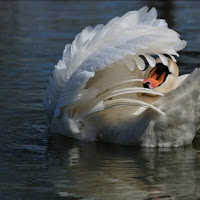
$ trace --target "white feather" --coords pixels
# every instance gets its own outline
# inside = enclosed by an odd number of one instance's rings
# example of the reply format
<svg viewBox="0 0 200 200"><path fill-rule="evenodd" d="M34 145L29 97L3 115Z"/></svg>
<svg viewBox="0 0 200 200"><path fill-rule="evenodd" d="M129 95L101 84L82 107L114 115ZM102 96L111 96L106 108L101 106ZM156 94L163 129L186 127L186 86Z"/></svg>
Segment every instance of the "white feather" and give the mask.
<svg viewBox="0 0 200 200"><path fill-rule="evenodd" d="M147 61L151 67L155 67L156 63L155 59L151 56L149 55L143 54Z"/></svg>
<svg viewBox="0 0 200 200"><path fill-rule="evenodd" d="M165 113L161 110L153 105L143 101L132 99L126 99L122 98L124 99L119 99L108 101L110 102L105 102L105 103L102 101L86 113L84 113L81 117L83 118L91 114L102 111L108 109L110 109L117 106L133 106L146 107L150 108L155 111L164 116L165 116Z"/></svg>
<svg viewBox="0 0 200 200"><path fill-rule="evenodd" d="M143 60L143 59L138 56L133 56L134 61L135 59L136 64L140 70L144 70L145 68L145 64Z"/></svg>
<svg viewBox="0 0 200 200"><path fill-rule="evenodd" d="M166 66L168 65L168 61L166 57L164 55L160 54L157 55L160 57L160 58L163 64Z"/></svg>
<svg viewBox="0 0 200 200"><path fill-rule="evenodd" d="M163 94L158 92L153 91L149 89L142 88L138 88L134 87L136 88L125 88L113 91L111 94L104 99L105 100L110 98L113 97L125 94L129 94L132 93L130 94L137 93L146 93L156 95L163 96Z"/></svg>
<svg viewBox="0 0 200 200"><path fill-rule="evenodd" d="M129 59L125 59L124 61L127 67L132 71L133 71L136 66L135 62L133 60Z"/></svg>
<svg viewBox="0 0 200 200"><path fill-rule="evenodd" d="M169 55L174 62L177 62L174 56L173 56L169 54Z"/></svg>

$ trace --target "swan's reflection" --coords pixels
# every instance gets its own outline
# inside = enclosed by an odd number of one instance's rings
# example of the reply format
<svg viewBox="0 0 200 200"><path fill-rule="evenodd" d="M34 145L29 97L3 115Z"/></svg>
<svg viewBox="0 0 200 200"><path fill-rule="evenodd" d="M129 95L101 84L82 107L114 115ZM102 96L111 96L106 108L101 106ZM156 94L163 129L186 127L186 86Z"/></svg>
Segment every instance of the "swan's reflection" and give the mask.
<svg viewBox="0 0 200 200"><path fill-rule="evenodd" d="M199 150L190 146L175 148L136 148L124 146L114 145L103 143L84 143L60 136L54 136L49 138L48 150L49 162L49 175L57 193L62 196L70 196L89 197L97 199L144 199L153 194L156 196L169 195L178 199L194 199L200 196L200 185L199 172L200 162Z"/></svg>

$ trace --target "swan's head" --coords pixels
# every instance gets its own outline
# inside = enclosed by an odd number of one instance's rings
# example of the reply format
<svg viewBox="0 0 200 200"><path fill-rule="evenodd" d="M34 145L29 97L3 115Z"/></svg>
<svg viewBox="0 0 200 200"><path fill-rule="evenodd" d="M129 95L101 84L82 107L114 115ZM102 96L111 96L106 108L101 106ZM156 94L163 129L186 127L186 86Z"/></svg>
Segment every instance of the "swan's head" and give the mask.
<svg viewBox="0 0 200 200"><path fill-rule="evenodd" d="M176 82L179 74L179 70L177 64L169 58L167 58L168 60L168 64L167 66L163 64L160 58L159 57L156 61L156 66L153 68L148 68L146 73L145 78L143 81L143 86L146 88L152 89L153 90L164 94L176 88Z"/></svg>

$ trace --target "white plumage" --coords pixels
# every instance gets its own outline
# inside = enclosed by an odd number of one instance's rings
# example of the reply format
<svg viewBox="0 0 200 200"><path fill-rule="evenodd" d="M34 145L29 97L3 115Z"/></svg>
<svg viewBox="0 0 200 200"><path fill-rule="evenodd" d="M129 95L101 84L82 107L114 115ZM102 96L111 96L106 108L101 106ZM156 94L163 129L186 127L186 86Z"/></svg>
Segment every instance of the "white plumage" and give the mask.
<svg viewBox="0 0 200 200"><path fill-rule="evenodd" d="M132 11L127 13L121 17L117 17L113 19L105 25L98 25L94 28L90 27L86 27L83 31L76 36L72 44L67 44L63 53L63 57L55 67L53 74L50 78L48 90L48 99L44 100L44 105L47 112L51 131L83 140L92 141L98 139L108 140L112 142L126 144L138 144L148 146L165 145L165 143L169 146L173 145L177 146L192 142L191 140L178 142L174 140L171 143L170 138L163 142L159 142L158 133L154 130L150 133L144 133L150 126L148 125L144 131L145 124L150 124L160 119L164 121L168 119L166 107L168 107L165 100L174 93L177 89L166 94L143 88L141 82L145 76L145 61L153 68L156 64L155 56L159 57L164 65L168 65L168 59L163 54L169 55L174 62L177 52L185 47L186 42L180 39L178 34L173 30L168 28L165 20L157 19L157 13L154 7L148 12L148 7L144 7L138 11ZM154 102L145 101L141 94L150 92L152 95L163 96ZM195 75L200 72L197 70L194 75L197 83L200 79ZM114 116L122 114L121 121ZM127 109L131 111L126 117ZM151 114L152 116L152 121L148 121ZM114 121L109 121L110 116ZM153 139L147 135L153 135ZM173 97L171 103L173 105ZM189 81L188 85L192 84Z"/></svg>

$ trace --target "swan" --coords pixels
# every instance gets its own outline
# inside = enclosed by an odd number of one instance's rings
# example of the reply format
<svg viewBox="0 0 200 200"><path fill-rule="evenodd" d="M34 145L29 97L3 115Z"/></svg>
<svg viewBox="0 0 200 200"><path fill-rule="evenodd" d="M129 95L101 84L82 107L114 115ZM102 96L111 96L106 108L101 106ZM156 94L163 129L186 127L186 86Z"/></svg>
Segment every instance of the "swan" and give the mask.
<svg viewBox="0 0 200 200"><path fill-rule="evenodd" d="M196 69L190 74L179 76L179 69L176 63L175 56L180 56L177 52L181 50L186 46L186 42L180 39L178 33L169 28L165 20L157 18L157 12L155 7L148 11L148 7L146 6L137 11L131 11L120 17L116 17L110 21L105 25L100 24L95 27L86 27L82 32L77 35L72 43L65 46L62 59L58 61L52 76L49 81L47 92L47 98L43 102L48 118L48 125L51 132L69 136L84 141L89 141L102 140L114 143L128 145L136 145L148 147L153 147L158 146L163 147L180 146L190 144L195 136L199 123L199 108L200 91L199 87L200 79L200 70Z"/></svg>

